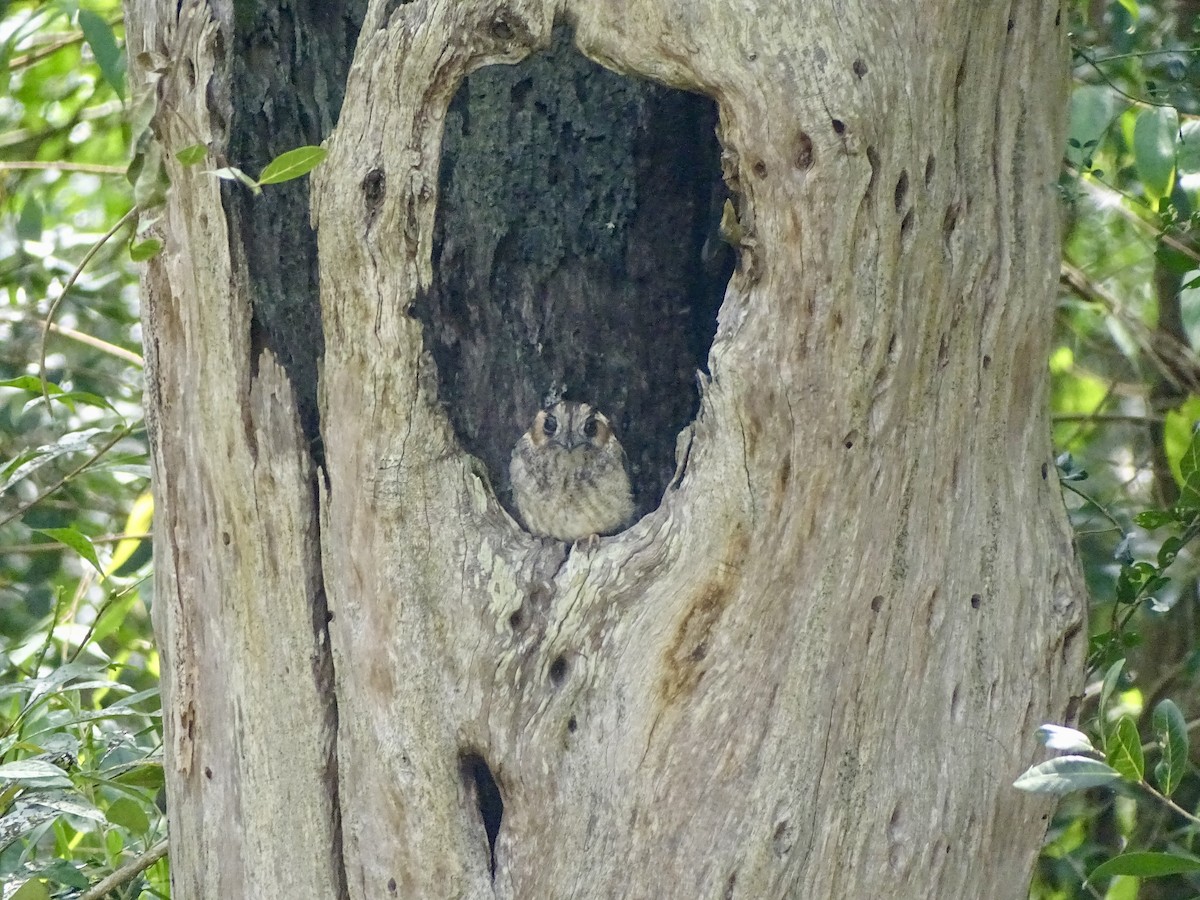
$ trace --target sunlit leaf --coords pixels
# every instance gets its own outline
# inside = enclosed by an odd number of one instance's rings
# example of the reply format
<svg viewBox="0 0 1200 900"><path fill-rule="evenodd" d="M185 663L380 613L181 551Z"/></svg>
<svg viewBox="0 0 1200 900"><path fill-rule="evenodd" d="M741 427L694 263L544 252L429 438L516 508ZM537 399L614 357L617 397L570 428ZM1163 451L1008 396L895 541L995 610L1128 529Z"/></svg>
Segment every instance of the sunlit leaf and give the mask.
<svg viewBox="0 0 1200 900"><path fill-rule="evenodd" d="M1155 780L1162 793L1168 796L1172 795L1188 770L1189 750L1189 738L1186 721L1176 704L1169 699L1164 699L1157 704L1152 716L1152 725L1161 753L1160 761L1155 765Z"/></svg>
<svg viewBox="0 0 1200 900"><path fill-rule="evenodd" d="M1147 193L1154 198L1164 197L1170 193L1174 177L1176 161L1176 144L1179 125L1178 114L1173 107L1147 107L1138 111L1133 138L1134 159L1138 174Z"/></svg>
<svg viewBox="0 0 1200 900"><path fill-rule="evenodd" d="M98 573L103 574L94 546L89 538L74 528L48 528L46 529L35 529L35 531L63 544L74 550L94 567Z"/></svg>
<svg viewBox="0 0 1200 900"><path fill-rule="evenodd" d="M1088 788L1111 784L1121 779L1121 774L1106 763L1085 756L1062 756L1029 768L1012 785L1020 790L1037 793L1064 794Z"/></svg>
<svg viewBox="0 0 1200 900"><path fill-rule="evenodd" d="M1037 735L1046 747L1060 752L1079 753L1092 752L1094 748L1091 741L1086 734L1075 729L1046 723L1037 730Z"/></svg>
<svg viewBox="0 0 1200 900"><path fill-rule="evenodd" d="M143 240L132 242L129 249L131 259L135 262L145 262L157 255L162 249L163 243L160 239L154 238L149 238Z"/></svg>
<svg viewBox="0 0 1200 900"><path fill-rule="evenodd" d="M0 764L0 781L8 781L20 783L32 787L69 787L72 783L62 769L47 761L35 759L26 759Z"/></svg>
<svg viewBox="0 0 1200 900"><path fill-rule="evenodd" d="M149 830L150 823L143 806L130 798L121 798L114 801L107 809L106 816L112 824L127 828L137 834L142 834Z"/></svg>
<svg viewBox="0 0 1200 900"><path fill-rule="evenodd" d="M1141 782L1144 772L1144 758L1136 724L1130 716L1122 716L1118 721L1116 726L1109 735L1106 744L1106 759L1109 765L1129 781Z"/></svg>
<svg viewBox="0 0 1200 900"><path fill-rule="evenodd" d="M206 158L208 151L207 145L200 143L196 143L176 152L175 157L183 166L192 166L201 162Z"/></svg>
<svg viewBox="0 0 1200 900"><path fill-rule="evenodd" d="M1127 875L1146 878L1200 871L1200 858L1173 853L1145 852L1132 852L1115 857L1096 867L1088 876L1088 882L1115 875Z"/></svg>
<svg viewBox="0 0 1200 900"><path fill-rule="evenodd" d="M273 159L262 171L258 180L259 185L276 184L297 178L308 173L326 157L327 149L317 146L305 146L288 151Z"/></svg>
<svg viewBox="0 0 1200 900"><path fill-rule="evenodd" d="M125 95L125 67L124 55L118 46L113 30L101 16L88 10L80 10L79 15L79 24L85 39L90 47L103 76L123 101Z"/></svg>

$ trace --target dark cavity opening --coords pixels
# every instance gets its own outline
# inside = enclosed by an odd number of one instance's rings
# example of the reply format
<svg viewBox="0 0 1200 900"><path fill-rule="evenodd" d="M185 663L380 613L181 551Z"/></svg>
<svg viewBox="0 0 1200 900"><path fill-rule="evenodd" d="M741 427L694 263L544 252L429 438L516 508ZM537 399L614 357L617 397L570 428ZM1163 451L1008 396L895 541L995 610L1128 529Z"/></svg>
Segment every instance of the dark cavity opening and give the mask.
<svg viewBox="0 0 1200 900"><path fill-rule="evenodd" d="M503 802L499 788L485 759L477 753L465 753L460 756L460 770L479 811L487 839L489 851L489 872L494 880L496 868L496 842L503 814Z"/></svg>
<svg viewBox="0 0 1200 900"><path fill-rule="evenodd" d="M721 176L716 103L705 97L618 75L586 60L572 45L569 29L559 27L549 50L514 66L488 66L466 77L449 107L445 126L431 288L413 307L438 370L439 392L462 446L485 463L500 499L510 508L508 468L512 448L539 408L558 398L589 402L609 416L626 451L639 516L657 505L673 472L676 436L695 416L698 406L696 370L705 370L721 301L736 260L719 235L720 212L728 193Z"/></svg>

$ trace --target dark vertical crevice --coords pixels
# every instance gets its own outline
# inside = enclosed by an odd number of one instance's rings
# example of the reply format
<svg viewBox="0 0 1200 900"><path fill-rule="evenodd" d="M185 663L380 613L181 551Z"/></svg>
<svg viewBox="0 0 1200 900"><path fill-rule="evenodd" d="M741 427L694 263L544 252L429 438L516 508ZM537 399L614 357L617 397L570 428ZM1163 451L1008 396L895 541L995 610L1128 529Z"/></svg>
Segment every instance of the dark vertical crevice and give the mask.
<svg viewBox="0 0 1200 900"><path fill-rule="evenodd" d="M489 861L489 872L494 881L496 871L496 843L503 816L504 806L499 787L486 761L479 753L466 752L460 755L459 764L463 779L478 810L488 843Z"/></svg>
<svg viewBox="0 0 1200 900"><path fill-rule="evenodd" d="M231 114L227 152L228 163L256 176L272 158L295 147L317 144L328 137L338 116L353 51L365 14L366 0L302 0L289 4L252 0L237 4L228 40ZM272 351L292 382L302 427L317 462L321 462L317 400L317 369L324 348L319 307L316 235L310 227L308 178L271 186L256 196L238 184L223 184L224 203L229 215L233 258L240 261L249 280L254 328L253 367L263 347Z"/></svg>

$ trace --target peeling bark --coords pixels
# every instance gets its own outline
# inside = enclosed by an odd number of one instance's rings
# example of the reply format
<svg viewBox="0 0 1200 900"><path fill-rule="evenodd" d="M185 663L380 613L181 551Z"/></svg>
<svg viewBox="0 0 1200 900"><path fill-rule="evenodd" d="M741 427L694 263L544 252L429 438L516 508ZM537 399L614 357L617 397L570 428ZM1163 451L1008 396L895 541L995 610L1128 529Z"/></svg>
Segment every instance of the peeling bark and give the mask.
<svg viewBox="0 0 1200 900"><path fill-rule="evenodd" d="M288 383L270 357L252 352L245 272L233 263L220 190L190 170L173 171L166 251L147 276L159 570L174 878L178 897L548 898L1023 897L1049 806L1010 787L1035 754L1034 727L1063 717L1081 674L1083 599L1049 449L1045 366L1059 234L1054 189L1066 86L1065 29L1054 5L1016 0L1007 8L924 0L917 12L827 4L564 0L380 3L370 3L329 156L312 181L325 347L319 391L325 468L315 482ZM463 78L485 65L514 63L551 45L555 20L570 25L580 52L611 70L710 96L718 106L724 177L735 198L738 265L725 293L694 422L679 442L679 472L636 525L589 551L527 536L504 511L482 465L463 452L463 420L440 393L432 295L443 125ZM203 6L185 5L181 27L151 34L196 67L195 88L174 81L173 106L210 129L216 31ZM170 115L160 115L160 137L169 150L194 142ZM502 460L505 439L475 430L488 455Z"/></svg>

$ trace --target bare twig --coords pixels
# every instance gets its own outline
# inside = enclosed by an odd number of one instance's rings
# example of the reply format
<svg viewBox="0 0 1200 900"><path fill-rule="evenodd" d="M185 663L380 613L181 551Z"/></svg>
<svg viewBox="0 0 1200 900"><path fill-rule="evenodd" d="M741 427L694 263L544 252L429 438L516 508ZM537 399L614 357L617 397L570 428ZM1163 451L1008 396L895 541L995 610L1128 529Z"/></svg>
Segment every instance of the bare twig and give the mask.
<svg viewBox="0 0 1200 900"><path fill-rule="evenodd" d="M137 218L140 208L135 205L94 244L87 252L51 305L45 320L39 355L39 376L42 380L43 396L48 408L50 407L49 394L46 388L45 365L48 338L54 317L63 300L84 269L99 250L109 240L124 226Z"/></svg>
<svg viewBox="0 0 1200 900"><path fill-rule="evenodd" d="M80 894L79 900L100 900L118 887L128 882L167 855L168 851L168 842L165 838L149 850L118 869L92 887Z"/></svg>

